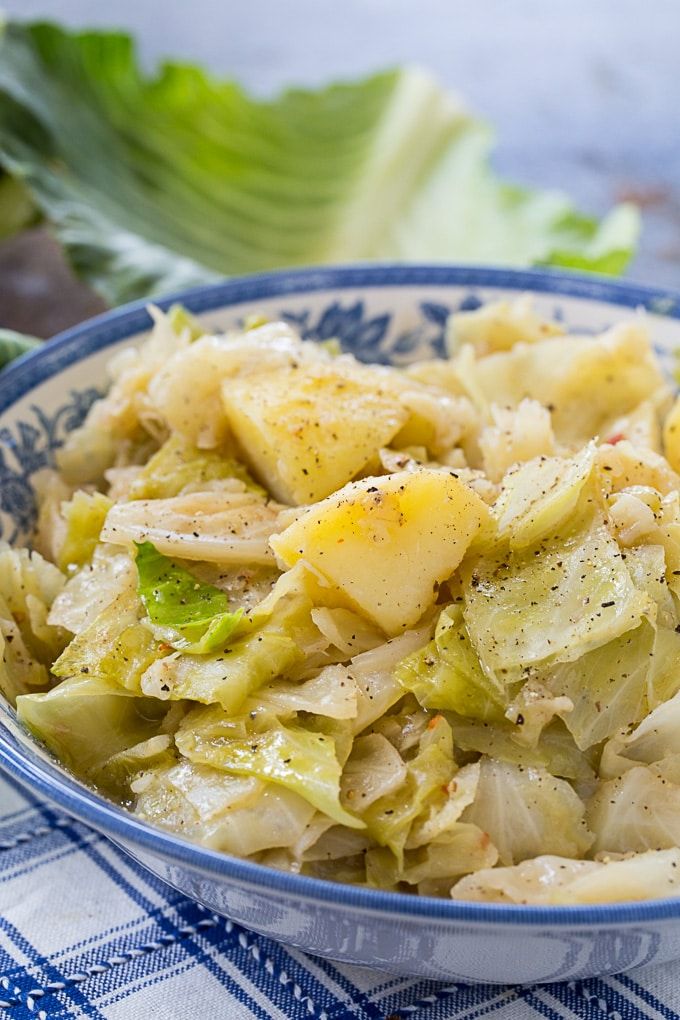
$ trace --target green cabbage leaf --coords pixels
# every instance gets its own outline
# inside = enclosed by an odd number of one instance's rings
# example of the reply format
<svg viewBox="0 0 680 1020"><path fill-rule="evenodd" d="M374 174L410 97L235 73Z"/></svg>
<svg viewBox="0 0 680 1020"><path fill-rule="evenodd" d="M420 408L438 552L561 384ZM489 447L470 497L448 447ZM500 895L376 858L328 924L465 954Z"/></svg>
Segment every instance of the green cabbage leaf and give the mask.
<svg viewBox="0 0 680 1020"><path fill-rule="evenodd" d="M52 224L76 270L111 303L172 291L224 276L286 266L365 259L451 260L512 265L549 264L616 274L622 271L631 256L638 230L638 212L630 205L619 206L599 224L575 211L563 193L522 190L499 181L489 167L490 131L423 72L404 68L317 90L291 89L272 99L254 99L233 82L218 80L190 64L166 63L150 78L139 67L132 39L122 32L70 32L50 23L9 23L2 27L0 41L0 166L22 185L29 198Z"/></svg>
<svg viewBox="0 0 680 1020"><path fill-rule="evenodd" d="M207 654L225 645L237 627L243 615L243 610L229 611L227 594L215 586L201 582L182 566L159 553L152 543L135 543L137 548L136 562L139 579L138 592L152 624L160 628L169 628L177 634L171 642L173 647L197 654Z"/></svg>

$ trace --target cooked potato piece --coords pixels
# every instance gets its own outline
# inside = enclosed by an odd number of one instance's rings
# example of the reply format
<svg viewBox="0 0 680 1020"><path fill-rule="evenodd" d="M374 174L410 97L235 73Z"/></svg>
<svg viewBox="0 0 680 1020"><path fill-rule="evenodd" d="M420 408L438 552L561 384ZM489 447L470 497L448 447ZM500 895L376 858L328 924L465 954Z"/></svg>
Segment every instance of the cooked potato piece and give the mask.
<svg viewBox="0 0 680 1020"><path fill-rule="evenodd" d="M450 576L460 562L471 541L491 515L482 500L451 473L431 468L379 478L367 478L350 484L301 516L281 534L272 537L271 544L277 556L289 567L301 558L325 576L336 590L344 594L350 606L358 609L390 634L395 634L414 624L435 601L438 585Z"/></svg>
<svg viewBox="0 0 680 1020"><path fill-rule="evenodd" d="M278 500L295 505L321 500L354 477L383 446L388 444L407 420L408 412L389 388L381 384L381 375L364 366L356 368L346 363L288 366L263 374L225 381L222 392L226 414L233 433L252 469Z"/></svg>
<svg viewBox="0 0 680 1020"><path fill-rule="evenodd" d="M664 423L663 434L663 442L665 455L674 470L680 473L680 397L677 397Z"/></svg>

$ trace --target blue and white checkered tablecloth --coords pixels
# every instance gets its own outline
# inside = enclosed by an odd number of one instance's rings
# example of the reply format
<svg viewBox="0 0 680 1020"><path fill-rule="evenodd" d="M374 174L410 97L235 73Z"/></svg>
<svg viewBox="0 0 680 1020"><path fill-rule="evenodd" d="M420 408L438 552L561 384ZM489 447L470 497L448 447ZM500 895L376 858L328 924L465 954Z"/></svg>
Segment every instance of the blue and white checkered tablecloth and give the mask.
<svg viewBox="0 0 680 1020"><path fill-rule="evenodd" d="M0 778L0 1019L7 1020L89 1017L111 1020L208 1020L270 1020L337 1020L354 1017L364 1020L475 1020L485 1017L495 1020L637 1020L680 1020L680 964L650 967L613 978L533 987L468 986L394 977L386 974L331 963L282 946L213 915L150 875L104 838L22 792L12 783Z"/></svg>

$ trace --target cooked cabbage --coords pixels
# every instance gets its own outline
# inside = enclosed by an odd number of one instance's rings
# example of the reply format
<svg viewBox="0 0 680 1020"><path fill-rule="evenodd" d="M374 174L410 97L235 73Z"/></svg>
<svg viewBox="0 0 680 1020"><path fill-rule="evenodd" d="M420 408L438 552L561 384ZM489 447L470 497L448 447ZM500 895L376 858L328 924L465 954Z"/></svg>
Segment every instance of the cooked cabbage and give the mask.
<svg viewBox="0 0 680 1020"><path fill-rule="evenodd" d="M618 546L608 530L604 519L596 515L582 523L578 520L560 534L553 534L534 547L507 553L503 548L498 552L470 558L463 571L465 603L464 616L472 642L486 671L498 679L520 680L529 669L575 660L637 626L652 610L652 598L635 588Z"/></svg>
<svg viewBox="0 0 680 1020"><path fill-rule="evenodd" d="M453 898L492 902L522 904L582 904L640 900L673 895L680 885L680 851L674 850L633 854L623 859L606 859L602 861L571 860L555 856L541 856L514 866L482 871L460 880L451 891Z"/></svg>
<svg viewBox="0 0 680 1020"><path fill-rule="evenodd" d="M99 492L89 493L79 490L73 496L70 501L62 504L62 513L65 525L63 540L59 551L58 564L63 571L69 572L89 562L99 541L102 528L108 512L112 505L112 501Z"/></svg>
<svg viewBox="0 0 680 1020"><path fill-rule="evenodd" d="M511 301L491 302L472 311L457 312L450 316L447 326L447 347L452 354L462 345L469 344L473 346L478 357L493 353L510 350L518 343L532 343L565 334L564 326L558 322L541 318L534 310L532 297L526 294Z"/></svg>
<svg viewBox="0 0 680 1020"><path fill-rule="evenodd" d="M499 762L489 758L482 758L480 774L474 801L464 812L462 820L474 823L487 833L498 852L501 863L507 865L545 854L576 858L584 856L594 839L585 822L585 806L568 782L554 777L544 769Z"/></svg>
<svg viewBox="0 0 680 1020"><path fill-rule="evenodd" d="M595 835L594 852L623 853L630 851L639 852L652 849L666 849L677 847L680 842L680 783L674 782L677 765L667 777L663 762L656 766L635 766L618 778L602 783L588 804L588 824Z"/></svg>
<svg viewBox="0 0 680 1020"><path fill-rule="evenodd" d="M337 822L351 827L362 828L363 823L341 806L339 797L341 768L336 756L334 742L326 735L292 724L286 725L265 713L251 712L244 716L229 716L216 706L195 709L182 720L176 739L179 751L191 761L221 769L230 774L254 776L283 786L300 795L316 808Z"/></svg>
<svg viewBox="0 0 680 1020"><path fill-rule="evenodd" d="M179 433L174 433L136 474L128 492L128 498L134 500L163 499L195 492L219 490L222 483L238 478L248 490L263 496L265 492L256 484L242 464L232 456L232 451L197 448Z"/></svg>
<svg viewBox="0 0 680 1020"><path fill-rule="evenodd" d="M151 542L162 554L183 559L212 561L222 564L235 563L268 565L273 563L273 555L268 544L269 537L279 528L279 508L274 504L266 503L254 493L243 491L243 483L233 480L233 491L191 493L166 499L140 500L116 504L108 514L101 535L103 541L130 548L135 543Z"/></svg>
<svg viewBox="0 0 680 1020"><path fill-rule="evenodd" d="M422 648L399 663L394 675L405 690L412 692L423 707L430 709L448 709L462 715L482 719L502 719L509 698L502 684L484 672L470 640L460 606L454 605L443 611L438 622L434 639Z"/></svg>
<svg viewBox="0 0 680 1020"><path fill-rule="evenodd" d="M522 298L455 315L448 327L451 358L395 367L363 365L337 345L305 342L293 325L256 318L228 335L207 336L185 311L156 312L150 341L113 359L111 388L59 452L60 471L41 474L35 554L0 544L0 689L27 728L73 772L144 819L204 845L274 868L408 893L514 903L585 903L677 893L680 855L680 454L669 393L641 319L595 336L567 336Z"/></svg>

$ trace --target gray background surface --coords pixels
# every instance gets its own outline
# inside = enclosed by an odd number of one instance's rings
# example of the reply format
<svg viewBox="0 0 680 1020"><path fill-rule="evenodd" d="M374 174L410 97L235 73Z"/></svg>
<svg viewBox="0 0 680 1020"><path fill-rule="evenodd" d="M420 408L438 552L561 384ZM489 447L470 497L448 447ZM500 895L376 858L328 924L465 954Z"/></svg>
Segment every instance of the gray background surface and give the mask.
<svg viewBox="0 0 680 1020"><path fill-rule="evenodd" d="M617 200L631 197L643 207L644 229L640 252L628 275L640 281L680 287L680 0L467 0L165 0L111 0L3 0L5 13L22 18L50 17L74 26L118 26L132 29L138 37L141 55L148 69L165 56L201 61L217 74L235 78L262 95L288 84L315 84L405 62L424 65L465 98L469 106L495 125L499 139L494 164L507 178L523 184L557 187L568 191L584 211L601 214ZM96 302L80 288L72 288L53 248L42 233L0 245L0 323L46 334L95 310Z"/></svg>

